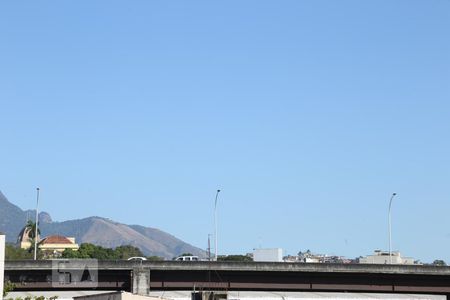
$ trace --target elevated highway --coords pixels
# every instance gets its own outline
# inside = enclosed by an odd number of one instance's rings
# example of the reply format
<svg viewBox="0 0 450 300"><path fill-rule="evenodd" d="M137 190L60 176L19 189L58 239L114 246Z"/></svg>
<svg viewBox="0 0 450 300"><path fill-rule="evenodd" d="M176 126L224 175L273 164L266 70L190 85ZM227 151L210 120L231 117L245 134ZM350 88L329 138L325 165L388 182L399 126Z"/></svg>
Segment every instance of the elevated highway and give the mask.
<svg viewBox="0 0 450 300"><path fill-rule="evenodd" d="M161 290L198 290L205 289L247 291L281 291L354 292L435 294L446 295L450 300L450 267L390 265L332 264L267 263L178 262L172 261L155 262L117 261L100 261L92 267L98 270L97 274L88 280L79 280L71 277L71 284L55 284L55 261L44 261L7 261L5 265L5 279L12 281L16 286L16 290L50 290L79 289L116 290L134 291L139 288L156 291ZM73 270L86 268L86 266L77 266L69 263Z"/></svg>

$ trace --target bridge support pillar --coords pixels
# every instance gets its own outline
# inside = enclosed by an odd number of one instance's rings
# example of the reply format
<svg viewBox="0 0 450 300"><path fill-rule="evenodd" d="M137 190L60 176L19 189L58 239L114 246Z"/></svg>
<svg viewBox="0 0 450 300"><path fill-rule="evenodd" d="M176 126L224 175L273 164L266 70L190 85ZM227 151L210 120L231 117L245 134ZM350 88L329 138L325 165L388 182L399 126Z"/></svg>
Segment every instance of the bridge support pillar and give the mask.
<svg viewBox="0 0 450 300"><path fill-rule="evenodd" d="M227 300L228 295L226 291L202 291L200 292L193 292L191 295L191 300Z"/></svg>
<svg viewBox="0 0 450 300"><path fill-rule="evenodd" d="M4 285L3 287L4 281L4 268L5 250L5 235L4 235L0 233L0 300L4 299L3 298L3 291Z"/></svg>
<svg viewBox="0 0 450 300"><path fill-rule="evenodd" d="M133 268L132 279L132 293L135 294L139 295L146 296L150 295L150 269L148 268L135 268L134 270Z"/></svg>

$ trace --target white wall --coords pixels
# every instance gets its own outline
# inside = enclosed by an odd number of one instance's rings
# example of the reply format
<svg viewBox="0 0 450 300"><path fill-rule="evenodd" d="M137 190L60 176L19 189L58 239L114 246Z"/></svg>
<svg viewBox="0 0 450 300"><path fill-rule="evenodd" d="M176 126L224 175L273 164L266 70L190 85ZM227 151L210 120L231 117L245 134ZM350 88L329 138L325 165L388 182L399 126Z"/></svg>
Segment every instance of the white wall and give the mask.
<svg viewBox="0 0 450 300"><path fill-rule="evenodd" d="M256 262L282 262L283 260L283 252L281 248L271 248L269 249L255 249L253 253L253 260Z"/></svg>
<svg viewBox="0 0 450 300"><path fill-rule="evenodd" d="M0 300L2 300L3 296L3 292L4 274L4 267L5 249L5 235L0 235Z"/></svg>
<svg viewBox="0 0 450 300"><path fill-rule="evenodd" d="M383 252L384 255L381 255L381 253L375 253L375 255L369 255L365 257L360 259L360 263L363 264L388 264L390 263L389 254L388 252ZM414 259L412 258L403 258L399 252L392 252L392 264L406 265L410 265L414 264Z"/></svg>

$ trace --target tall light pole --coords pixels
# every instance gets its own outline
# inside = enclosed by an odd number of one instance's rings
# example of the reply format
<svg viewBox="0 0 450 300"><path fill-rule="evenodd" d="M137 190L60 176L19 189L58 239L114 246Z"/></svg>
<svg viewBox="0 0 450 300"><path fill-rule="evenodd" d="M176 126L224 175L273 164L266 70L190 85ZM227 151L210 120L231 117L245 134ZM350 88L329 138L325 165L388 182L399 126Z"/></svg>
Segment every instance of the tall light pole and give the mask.
<svg viewBox="0 0 450 300"><path fill-rule="evenodd" d="M392 251L391 246L392 242L391 225L391 207L393 199L396 195L396 193L393 193L390 199L389 206L388 217L389 235L389 261L391 265L392 263Z"/></svg>
<svg viewBox="0 0 450 300"><path fill-rule="evenodd" d="M34 248L34 260L38 259L37 258L37 249L38 231L38 215L39 197L39 193L40 189L38 188L36 188L37 192L37 198L36 211L35 228Z"/></svg>
<svg viewBox="0 0 450 300"><path fill-rule="evenodd" d="M208 257L208 261L211 261L211 235L213 234L208 234L208 244L207 251Z"/></svg>
<svg viewBox="0 0 450 300"><path fill-rule="evenodd" d="M216 193L215 200L214 212L214 216L215 234L214 238L215 240L215 261L217 261L218 255L218 242L217 225L217 204L218 196L220 192L220 189L218 189Z"/></svg>

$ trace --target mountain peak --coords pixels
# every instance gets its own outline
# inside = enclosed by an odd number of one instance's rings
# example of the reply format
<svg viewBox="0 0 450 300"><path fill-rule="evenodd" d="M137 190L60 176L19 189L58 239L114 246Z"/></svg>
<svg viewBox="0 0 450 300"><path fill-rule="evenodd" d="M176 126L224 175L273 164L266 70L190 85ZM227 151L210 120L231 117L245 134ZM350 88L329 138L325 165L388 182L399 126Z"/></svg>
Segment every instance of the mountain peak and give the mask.
<svg viewBox="0 0 450 300"><path fill-rule="evenodd" d="M49 213L45 212L40 212L39 215L39 222L42 223L51 223L53 222L51 217Z"/></svg>
<svg viewBox="0 0 450 300"><path fill-rule="evenodd" d="M42 237L57 234L76 238L77 243L90 243L105 247L113 248L123 245L131 245L140 248L145 255L154 255L170 259L183 253L189 252L202 257L206 255L205 251L191 245L177 238L170 234L154 228L137 225L128 225L120 223L110 219L98 216L88 217L82 219L59 222L53 222L50 215L44 211L39 214L39 226ZM28 218L34 220L35 210L23 210L8 201L8 200L0 191L0 232L5 232L7 241L11 243L16 242L17 236L25 225Z"/></svg>
<svg viewBox="0 0 450 300"><path fill-rule="evenodd" d="M15 242L18 235L21 230L25 225L27 221L26 215L24 211L17 206L11 203L0 190L0 231L6 234L6 242Z"/></svg>
<svg viewBox="0 0 450 300"><path fill-rule="evenodd" d="M9 202L6 197L2 192L0 189L0 202L8 202L9 204Z"/></svg>

